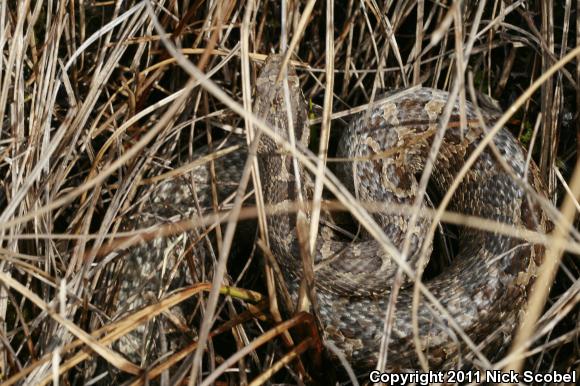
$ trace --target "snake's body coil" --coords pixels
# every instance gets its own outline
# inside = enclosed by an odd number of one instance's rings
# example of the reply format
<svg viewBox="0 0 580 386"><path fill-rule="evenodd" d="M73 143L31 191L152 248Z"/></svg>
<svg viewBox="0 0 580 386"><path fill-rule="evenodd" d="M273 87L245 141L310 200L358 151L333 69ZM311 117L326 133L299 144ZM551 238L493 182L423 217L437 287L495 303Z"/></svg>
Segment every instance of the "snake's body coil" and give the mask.
<svg viewBox="0 0 580 386"><path fill-rule="evenodd" d="M424 284L474 343L486 342L481 348L484 353L496 352L508 343L517 322L544 249L518 239L469 227L461 227L458 254L448 269ZM357 200L393 206L400 204L413 205L418 192L418 183L415 176L423 171L433 140L440 129L438 124L448 99L447 92L425 88L419 88L390 95L354 120L342 137L340 146L341 156L353 160L344 167ZM317 239L314 270L318 305L326 338L334 342L354 364L376 367L393 275L398 267L375 239L345 240L322 231ZM462 214L499 222L517 228L545 231L545 218L536 201L524 188L542 195L542 187L535 165L531 162L526 170L526 157L520 144L506 129L502 129L493 140L496 151L486 148L459 184L449 209ZM290 68L288 76L290 103L285 102L283 82L276 84L281 58L273 56L268 59L257 82L254 112L284 138L288 138L288 127L292 126L298 143L307 146L306 106L295 74ZM463 165L485 134L474 106L468 102L465 107L467 130L461 131L459 104L453 107L441 146L436 156L430 183L439 194L444 195ZM432 368L449 368L470 360L464 341L450 326L447 319L423 298L417 310L421 347ZM277 204L297 199L296 186L302 186L302 195L307 202L311 197L305 170L298 167L302 184L297 184L291 156L267 137L258 146L263 197L266 204ZM392 368L418 368L412 328L412 307L413 287L407 285L401 290L396 303L396 312L389 344L387 367ZM295 228L295 215L269 216L268 227L271 247L280 265L284 268L290 287L296 289L301 276L301 260ZM408 261L415 262L419 257L430 221L420 218L411 229L407 212L402 214L374 214L374 219L397 249L403 250L406 237L410 238ZM486 125L491 125L495 111L481 110ZM286 105L291 107L292 125L288 125ZM502 157L508 170L504 169L496 157Z"/></svg>
<svg viewBox="0 0 580 386"><path fill-rule="evenodd" d="M459 229L458 255L444 272L424 283L427 288L484 354L495 353L506 347L518 322L539 262L543 256L543 248L518 239L466 226ZM421 175L436 134L441 131L439 122L448 98L447 92L425 88L418 88L389 95L353 121L342 137L340 147L341 156L353 159L343 167L347 175L346 185L352 187L356 200L381 204L388 208L415 204L419 188L415 175ZM314 259L315 290L325 338L336 344L354 365L376 367L384 330L384 318L397 265L381 243L364 235L352 240L330 234L330 227L321 226L317 240ZM499 222L511 227L545 232L546 220L533 194L544 194L534 162L527 164L522 145L504 128L493 139L494 149L487 147L459 184L448 209L454 212ZM307 109L295 71L289 67L287 77L288 92L284 92L283 82L277 82L281 61L280 56L270 56L257 80L254 113L283 138L288 138L289 128L293 129L298 147L306 148L308 141ZM475 106L467 101L465 108L466 130L462 130L459 104L453 106L442 143L434 162L430 183L440 196L445 193L463 164L485 135ZM259 171L265 204L281 205L298 199L298 186L306 202L311 199L311 179L300 164L296 176L291 155L263 133L258 146ZM463 339L436 307L422 297L417 310L420 347L432 368L450 368L469 364L474 357ZM399 293L388 349L387 369L411 369L419 367L413 336L412 319L413 285L407 281ZM270 215L267 222L271 249L285 275L288 286L295 297L302 275L302 261L295 228L295 213ZM423 248L427 252L432 248L422 242L430 224L429 219L420 216L412 228L409 224L410 213L391 210L374 214L373 218L396 249L402 250L408 238L408 261L414 268ZM163 183L141 211L155 218L195 213L196 208L190 192L178 179ZM224 195L231 193L240 178L245 152L238 152L215 161L218 184ZM210 207L209 174L206 167L199 167L194 173L199 202ZM143 252L148 260L166 258L167 242ZM482 108L481 113L486 125L491 126L496 112ZM135 265L143 273L144 264L140 259Z"/></svg>

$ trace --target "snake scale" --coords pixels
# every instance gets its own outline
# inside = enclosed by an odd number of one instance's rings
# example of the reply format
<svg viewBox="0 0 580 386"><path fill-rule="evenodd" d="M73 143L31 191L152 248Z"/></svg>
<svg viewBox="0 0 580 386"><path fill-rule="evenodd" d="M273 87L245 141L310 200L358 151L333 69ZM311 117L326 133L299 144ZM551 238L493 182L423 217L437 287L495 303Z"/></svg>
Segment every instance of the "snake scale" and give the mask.
<svg viewBox="0 0 580 386"><path fill-rule="evenodd" d="M542 260L545 248L515 238L462 226L459 230L458 252L450 266L437 276L425 281L425 285L484 354L494 355L507 347L522 313L538 265ZM354 160L344 164L345 185L351 187L357 200L395 206L413 204L418 192L417 177L423 170L448 97L446 92L428 88L417 88L388 94L352 121L342 135L339 147L340 156ZM353 240L334 233L324 212L313 256L315 289L324 338L337 346L353 365L367 368L376 366L384 331L384 318L397 265L378 241L361 232ZM505 127L493 138L494 150L488 145L462 180L453 196L449 210L498 222L517 228L546 232L546 218L532 192L545 195L537 168L533 162L527 164L524 149ZM284 92L283 82L277 80L281 67L281 56L270 55L256 81L254 113L283 138L288 139L291 128L299 147L306 148L309 140L307 108L295 70L289 65L287 71L288 93ZM295 171L292 156L267 135L261 134L257 149L262 194L265 204L283 205L296 201L300 195L308 202L312 197L312 178L299 162ZM441 195L445 193L463 164L485 135L474 104L465 102L466 129L461 129L459 103L453 106L442 144L435 159L430 185ZM422 297L417 313L420 345L432 369L446 369L472 365L474 358L465 343L436 309ZM296 234L296 214L278 212L267 217L270 247L283 272L290 292L295 299L302 276L302 259ZM406 282L399 292L388 348L387 369L419 369L412 327L413 284ZM408 213L378 212L372 216L396 249L402 250L406 237L410 241L407 261L415 267L429 224L428 219L420 218L411 228ZM154 218L186 215L196 210L190 189L178 179L163 183L140 212ZM247 152L239 151L216 160L215 169L221 196L234 192ZM211 208L210 175L206 166L200 166L193 173L199 202ZM487 126L491 127L498 113L485 107L479 109ZM162 248L143 248L137 255L160 259ZM143 271L144 263L141 259L133 263ZM503 167L497 157L503 157Z"/></svg>

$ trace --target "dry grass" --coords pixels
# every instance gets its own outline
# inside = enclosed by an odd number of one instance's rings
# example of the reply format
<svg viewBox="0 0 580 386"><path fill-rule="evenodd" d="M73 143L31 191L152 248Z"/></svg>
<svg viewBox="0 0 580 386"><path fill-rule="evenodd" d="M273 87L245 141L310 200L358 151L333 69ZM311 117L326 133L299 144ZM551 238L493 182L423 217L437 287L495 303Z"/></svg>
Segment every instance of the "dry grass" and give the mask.
<svg viewBox="0 0 580 386"><path fill-rule="evenodd" d="M576 231L580 182L576 162L580 138L580 52L579 3L568 1L439 1L407 0L290 3L284 13L277 2L201 2L185 1L123 2L67 1L0 1L0 118L0 347L0 380L9 384L156 382L163 384L260 384L270 382L328 382L333 376L320 365L321 344L313 317L304 313L285 318L273 307L273 286L280 276L264 235L246 249L239 248L236 229L241 219L258 218L259 228L264 230L266 213L278 210L261 204L259 182L251 175L252 160L247 161L237 193L223 202L213 199L211 211L175 220L172 224L153 223L136 230L129 229L130 220L161 182L177 178L192 180L191 170L204 164L215 174L214 161L239 147L219 148L220 139L259 127L267 136L274 133L250 113L252 86L259 64L271 50L283 53L297 67L306 97L312 101L315 144L307 155L289 144L289 151L315 175L313 219L324 209L346 210L391 251L403 277L420 278L392 247L369 213L383 209L356 202L327 168L343 121L380 98L380 90L419 85L449 90L462 106L474 89L497 99L507 112L490 133L506 124L529 149L550 192L543 207L557 226L552 236L518 232L517 237L547 245L549 269L539 278L531 312L518 332L513 355L493 364L471 343L482 367L540 370L580 371L578 325L580 232ZM197 278L195 284L181 288L163 288L141 309L124 312L119 296L127 250L158 237L169 237L186 246L178 267L164 267L175 276L181 268ZM139 364L121 355L113 343L141 325L153 325L162 318L179 331L183 345L164 356ZM434 211L411 207L389 208L410 213L414 222L422 216L513 234L513 229L448 212L443 205ZM447 312L418 280L416 288L443 313ZM315 220L307 231L309 245L314 245L319 225ZM180 303L190 310L184 321L172 310ZM337 200L320 204L323 188L334 194ZM196 253L198 244L210 250L201 263ZM208 145L215 151L203 158L195 150ZM251 186L256 187L256 206L247 204ZM256 256L263 256L269 267L264 271ZM420 185L426 191L429 164ZM195 266L207 267L200 275L194 274ZM470 341L460 329L455 332Z"/></svg>

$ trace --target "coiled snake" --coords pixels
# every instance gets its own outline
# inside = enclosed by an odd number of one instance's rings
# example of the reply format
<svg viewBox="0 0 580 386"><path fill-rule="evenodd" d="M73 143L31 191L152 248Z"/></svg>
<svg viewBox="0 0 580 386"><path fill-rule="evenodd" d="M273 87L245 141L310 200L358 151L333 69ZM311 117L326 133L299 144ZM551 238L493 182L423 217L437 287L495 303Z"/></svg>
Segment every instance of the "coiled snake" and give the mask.
<svg viewBox="0 0 580 386"><path fill-rule="evenodd" d="M463 226L460 230L459 252L449 268L424 284L476 344L486 341L482 348L485 353L495 352L507 344L516 324L538 264L543 256L543 248L509 237ZM357 198L363 202L413 204L419 187L415 175L422 171L448 95L442 91L426 88L392 94L353 121L342 137L340 147L342 156L354 160L346 168ZM351 241L328 235L324 226L315 247L314 266L317 299L326 339L333 341L354 364L376 367L383 330L384 318L396 265L376 240L366 239ZM535 164L530 163L527 171L524 150L507 129L502 129L493 141L497 151L485 150L464 178L455 193L450 210L522 228L545 231L544 216L536 202L516 180L527 181L531 190L542 193L542 187ZM309 131L306 118L306 107L295 72L290 68L288 72L289 103L285 102L282 82L275 83L280 71L281 57L270 55L257 81L254 112L282 137L287 139L289 126L293 127L297 143L307 146ZM430 179L433 188L441 194L445 193L460 168L484 135L474 105L468 102L465 109L467 129L461 132L459 105L454 106ZM298 198L297 187L301 186L303 198L311 199L311 185L304 169L299 165L296 178L291 156L267 136L262 135L258 147L259 168L264 200L267 204L293 202ZM431 368L448 368L456 366L468 352L464 343L453 332L444 319L424 299L418 308L419 337ZM293 214L268 216L268 229L272 251L285 272L290 288L296 290L301 276L302 262ZM388 368L418 368L411 324L412 285L401 289L397 302L395 318L388 351ZM409 215L379 214L373 216L396 248L402 249L406 235L411 238L409 261L417 260L428 222L421 219L409 230ZM481 113L488 126L497 113L485 109ZM504 170L496 156L502 156L510 170ZM287 105L291 107L292 125L288 121Z"/></svg>
<svg viewBox="0 0 580 386"><path fill-rule="evenodd" d="M485 354L496 353L506 347L517 324L538 265L543 256L544 248L515 238L463 226L459 231L458 254L444 272L425 282L426 287L448 311L460 327ZM346 183L360 202L375 202L387 207L414 203L418 190L417 175L422 172L448 96L447 92L426 88L419 88L388 95L352 121L342 137L339 147L340 155L353 160L345 165ZM384 318L396 265L380 243L362 233L353 240L334 234L331 226L321 225L313 257L315 290L325 339L334 343L355 366L376 367L384 330ZM544 194L536 166L532 162L526 167L525 151L507 129L502 129L493 140L495 151L488 146L465 176L454 194L449 210L520 228L546 232L546 219L532 193ZM309 136L306 106L295 71L289 66L287 77L289 94L277 80L281 67L281 57L272 55L267 60L257 80L254 113L285 139L293 128L298 146L307 147ZM291 155L269 137L262 133L258 145L258 164L263 198L266 204L282 205L297 201L299 188L306 203L312 198L312 179L299 163L296 176ZM438 194L444 194L461 167L485 134L474 105L468 101L465 106L466 130L461 129L459 104L454 105L429 183ZM417 313L420 344L431 368L453 368L472 362L470 351L445 318L422 297ZM283 271L291 294L296 295L302 275L302 260L296 232L296 214L269 215L267 222L271 249ZM413 369L419 367L412 328L413 283L405 283L399 294L388 349L387 369ZM135 221L148 225L156 218L192 214L196 207L190 189L178 179L163 183L153 194L138 216L147 218ZM429 224L428 219L420 218L410 229L408 213L392 211L385 213L378 212L372 217L398 250L402 250L406 236L409 240L408 262L416 264ZM246 153L242 151L215 160L215 170L221 195L231 194L239 180ZM144 268L149 267L149 275L156 270L149 260L166 258L166 242L129 254L128 264L145 277ZM193 171L198 202L210 207L209 173L205 165ZM489 127L498 113L484 107L480 112ZM138 340L126 339L125 354L140 345ZM326 224L333 220L323 217Z"/></svg>

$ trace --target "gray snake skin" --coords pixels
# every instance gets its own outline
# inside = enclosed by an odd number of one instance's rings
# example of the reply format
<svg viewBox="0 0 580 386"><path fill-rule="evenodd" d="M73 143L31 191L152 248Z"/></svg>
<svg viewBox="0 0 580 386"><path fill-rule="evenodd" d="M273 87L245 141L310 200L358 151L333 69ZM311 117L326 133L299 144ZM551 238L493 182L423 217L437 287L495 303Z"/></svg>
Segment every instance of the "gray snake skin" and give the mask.
<svg viewBox="0 0 580 386"><path fill-rule="evenodd" d="M508 344L535 275L537 265L543 257L543 248L509 237L465 227L460 229L458 255L445 271L424 283L472 340L477 344L484 342L483 353L495 353ZM385 101L353 120L341 140L341 156L356 160L345 166L358 201L413 204L418 188L415 176L422 171L441 114L448 98L447 92L426 88L392 94ZM376 367L383 331L384 317L396 264L375 240L362 238L354 241L331 235L322 227L313 256L317 299L325 337L337 345L354 365L368 367ZM538 205L516 182L510 173L527 180L532 189L542 194L544 190L533 162L526 173L524 149L506 128L493 139L496 149L512 170L504 171L492 151L485 150L462 181L454 195L450 210L545 233L546 221ZM280 69L280 56L270 56L257 81L254 112L282 137L288 138L287 105L291 106L292 124L297 143L307 146L309 131L306 119L306 106L295 71L288 69L289 104L285 102L283 87L275 82ZM461 133L459 121L459 105L454 106L430 181L436 191L444 194L467 157L484 135L473 104L466 103L467 130ZM426 301L422 300L418 310L420 342L431 368L453 368L470 359L465 345ZM264 201L268 204L292 203L298 198L296 178L291 159L268 137L262 135L258 152ZM387 368L392 369L413 369L418 367L411 323L412 286L406 285L399 293L389 346ZM295 230L296 219L293 215L268 216L268 229L272 250L285 274L289 287L295 291L302 275L300 250ZM401 250L407 233L411 237L409 261L416 262L429 221L418 221L413 229L408 229L408 215L379 214L373 216L397 249ZM299 166L303 198L311 198L311 187L307 173ZM482 114L490 128L496 112L483 109Z"/></svg>
<svg viewBox="0 0 580 386"><path fill-rule="evenodd" d="M513 238L462 226L459 230L458 253L449 267L424 283L470 338L489 356L506 349L519 319L544 251L543 247ZM413 204L419 187L416 176L421 173L448 96L447 92L426 88L419 88L408 92L393 93L353 120L343 134L339 147L340 156L355 160L344 164L345 184L361 202ZM313 258L315 289L324 338L338 346L353 366L369 368L376 366L383 336L385 312L397 266L379 243L362 232L353 240L337 234L327 224L333 220L324 213ZM525 151L507 129L502 129L493 141L497 152L486 148L458 187L449 210L539 232L546 232L546 219L538 203L513 179L513 173L541 195L545 194L536 166L532 162L526 171ZM289 100L285 101L282 83L276 81L281 68L281 57L271 54L257 79L254 113L284 138L288 138L290 114L297 144L306 148L309 140L307 109L295 71L288 67ZM302 197L308 202L312 196L312 179L300 165L295 176L291 155L263 133L258 144L258 159L263 198L266 204L281 205L297 201L299 185ZM436 158L430 183L438 194L444 194L464 162L484 135L473 104L466 102L467 131L461 132L459 105L454 106L442 145ZM419 334L422 349L432 369L446 369L469 365L474 359L466 345L423 297L418 308ZM302 278L302 260L296 232L296 215L279 213L268 217L267 223L271 249L283 271L291 295L295 298ZM419 369L411 324L412 314L413 284L406 281L399 294L388 349L387 370ZM162 183L153 193L133 222L142 226L175 216L189 216L197 211L188 182L178 179ZM415 267L430 222L422 218L410 230L408 214L374 213L373 218L397 249L402 250L406 236L411 238L407 261ZM247 154L244 149L215 161L220 196L231 194L234 190ZM128 256L129 270L138 270L143 277L150 277L160 264L154 260L167 258L167 242L160 239ZM210 178L206 165L193 171L198 202L210 208ZM131 356L132 348L142 346L136 336L128 335L119 345L122 352ZM490 128L497 113L485 107L480 112ZM497 160L498 154L512 170L505 171ZM187 246L172 242L179 251ZM126 284L136 288L139 280ZM228 139L237 145L240 139Z"/></svg>

